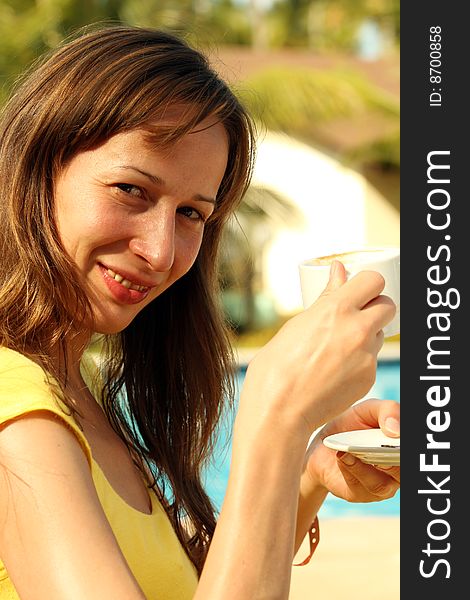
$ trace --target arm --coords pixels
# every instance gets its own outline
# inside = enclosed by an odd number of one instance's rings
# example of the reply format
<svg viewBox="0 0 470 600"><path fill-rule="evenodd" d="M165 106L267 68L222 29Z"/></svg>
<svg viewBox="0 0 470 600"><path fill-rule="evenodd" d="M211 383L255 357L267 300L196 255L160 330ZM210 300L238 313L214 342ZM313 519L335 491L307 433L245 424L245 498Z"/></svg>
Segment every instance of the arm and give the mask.
<svg viewBox="0 0 470 600"><path fill-rule="evenodd" d="M305 471L303 471L301 477L299 492L295 539L294 554L297 553L315 517L318 513L322 505L328 494L328 489L319 483L313 483L310 478L306 476ZM303 555L302 559L306 558Z"/></svg>
<svg viewBox="0 0 470 600"><path fill-rule="evenodd" d="M231 469L225 500L196 595L194 600L254 600L260 598L287 599L289 591L291 567L298 536L303 535L327 492L321 485L310 486L302 476L305 452L311 432L355 402L369 390L374 380L377 354L383 340L381 329L392 317L395 311L393 303L383 297L377 298L383 288L383 280L375 274L363 273L345 283L344 270L340 269L332 279L323 297L313 306L289 321L250 363L241 396L234 432ZM301 524L296 532L298 519Z"/></svg>
<svg viewBox="0 0 470 600"><path fill-rule="evenodd" d="M226 495L209 553L194 600L223 599L252 600L260 598L288 598L290 575L294 549L295 521L300 477L306 440L288 428L279 431L275 423L267 422L264 428L251 432L237 424L234 433L231 470Z"/></svg>
<svg viewBox="0 0 470 600"><path fill-rule="evenodd" d="M9 422L0 429L0 513L2 517L0 532L0 555L21 599L74 600L112 598L118 600L143 600L144 596L128 567L101 507L95 490L87 460L76 437L61 420L46 411L37 411Z"/></svg>

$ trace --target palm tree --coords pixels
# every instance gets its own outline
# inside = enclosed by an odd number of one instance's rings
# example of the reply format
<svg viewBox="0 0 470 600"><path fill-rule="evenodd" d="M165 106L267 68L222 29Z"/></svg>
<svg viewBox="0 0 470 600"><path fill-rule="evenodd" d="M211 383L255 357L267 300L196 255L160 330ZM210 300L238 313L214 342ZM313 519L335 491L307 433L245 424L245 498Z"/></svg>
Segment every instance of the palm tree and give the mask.
<svg viewBox="0 0 470 600"><path fill-rule="evenodd" d="M324 145L322 130L325 124L333 122L337 119L350 119L359 118L378 119L383 126L372 143L367 149L360 147L354 148L343 158L350 159L354 157L367 156L370 161L399 165L399 107L397 99L369 82L356 72L349 70L328 70L315 68L275 66L263 69L242 82L238 87L238 93L251 113L265 129L285 132L310 144L318 146Z"/></svg>
<svg viewBox="0 0 470 600"><path fill-rule="evenodd" d="M227 318L237 332L255 329L260 319L256 304L256 297L262 288L263 260L265 250L278 227L298 224L301 218L300 212L289 200L273 190L252 185L248 190L236 213L225 229L222 247L222 257L220 265L220 275ZM271 317L276 318L274 312Z"/></svg>

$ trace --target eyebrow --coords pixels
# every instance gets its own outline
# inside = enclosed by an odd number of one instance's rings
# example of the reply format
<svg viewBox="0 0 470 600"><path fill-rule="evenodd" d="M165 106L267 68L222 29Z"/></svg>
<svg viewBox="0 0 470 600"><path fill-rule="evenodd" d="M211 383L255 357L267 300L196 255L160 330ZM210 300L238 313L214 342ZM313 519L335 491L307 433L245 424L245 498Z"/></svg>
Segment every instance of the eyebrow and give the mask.
<svg viewBox="0 0 470 600"><path fill-rule="evenodd" d="M147 172L137 167L130 165L120 165L116 168L135 171L141 174L146 177L150 180L156 185L165 186L165 181L160 177ZM216 204L216 199L214 198L207 197L201 194L195 194L192 198L193 200L207 202L211 204Z"/></svg>

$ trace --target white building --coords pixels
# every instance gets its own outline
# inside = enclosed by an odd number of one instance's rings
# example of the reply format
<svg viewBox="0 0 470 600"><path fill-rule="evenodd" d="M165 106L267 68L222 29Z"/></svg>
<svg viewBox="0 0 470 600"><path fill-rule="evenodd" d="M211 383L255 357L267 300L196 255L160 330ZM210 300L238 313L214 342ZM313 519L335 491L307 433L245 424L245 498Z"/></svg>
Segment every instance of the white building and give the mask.
<svg viewBox="0 0 470 600"><path fill-rule="evenodd" d="M285 221L274 219L270 223L270 235L262 256L262 279L263 293L272 297L277 314L291 314L302 308L297 264L307 258L373 246L398 246L400 231L399 212L361 175L315 149L283 134L268 132L259 142L253 181L253 186L273 191L288 201L296 208L299 218Z"/></svg>

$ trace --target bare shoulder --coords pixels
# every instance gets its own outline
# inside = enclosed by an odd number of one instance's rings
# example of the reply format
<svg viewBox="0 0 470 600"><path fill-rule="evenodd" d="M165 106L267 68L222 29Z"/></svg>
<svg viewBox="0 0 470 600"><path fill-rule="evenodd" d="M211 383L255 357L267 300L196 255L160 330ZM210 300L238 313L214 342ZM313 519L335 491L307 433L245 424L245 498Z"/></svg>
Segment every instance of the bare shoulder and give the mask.
<svg viewBox="0 0 470 600"><path fill-rule="evenodd" d="M67 599L112 597L117 598L142 599L143 595L129 570L102 509L94 486L87 458L77 437L60 417L46 410L39 410L8 421L0 429L0 557L21 598Z"/></svg>
<svg viewBox="0 0 470 600"><path fill-rule="evenodd" d="M61 418L48 410L37 410L12 419L0 426L0 467L2 478L0 502L7 508L12 496L24 491L26 497L23 501L28 502L32 494L26 494L27 490L33 491L57 485L64 491L80 479L85 488L93 488L89 466L85 455L76 437Z"/></svg>

